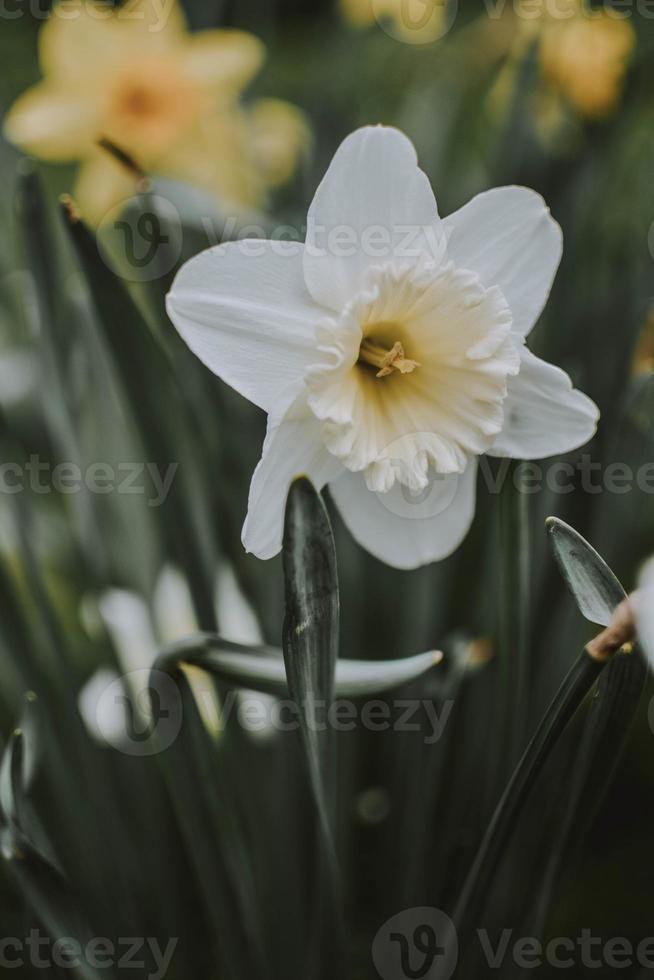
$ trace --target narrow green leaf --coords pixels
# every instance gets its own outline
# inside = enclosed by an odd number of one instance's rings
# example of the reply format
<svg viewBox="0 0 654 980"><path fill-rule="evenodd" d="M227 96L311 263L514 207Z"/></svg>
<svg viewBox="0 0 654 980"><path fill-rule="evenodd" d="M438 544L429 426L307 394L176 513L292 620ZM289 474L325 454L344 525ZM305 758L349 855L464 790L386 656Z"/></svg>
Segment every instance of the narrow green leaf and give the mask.
<svg viewBox="0 0 654 980"><path fill-rule="evenodd" d="M39 922L54 941L66 937L76 940L83 951L97 934L88 924L77 899L72 895L67 880L25 841L8 830L3 830L1 837L3 858ZM68 967L69 975L80 980L112 980L116 975L112 968L99 970L89 964L82 954L77 961L77 965Z"/></svg>
<svg viewBox="0 0 654 980"><path fill-rule="evenodd" d="M53 940L70 937L78 941L82 948L93 938L94 932L88 926L79 901L73 894L65 877L33 845L24 825L24 806L27 788L34 767L36 750L32 709L36 696L30 693L23 714L22 727L15 730L9 740L0 767L0 808L3 826L0 835L2 857L12 874L38 920ZM82 980L99 980L99 973L81 957L77 965L70 968L71 975Z"/></svg>
<svg viewBox="0 0 654 980"><path fill-rule="evenodd" d="M563 865L570 866L579 850L614 776L637 712L647 677L647 663L638 648L623 647L615 655L600 676L595 694L591 701L581 744L567 794L567 804L562 830L551 843L551 852L542 884L537 890L536 917L532 930L535 935L539 935L544 926L556 884Z"/></svg>
<svg viewBox="0 0 654 980"><path fill-rule="evenodd" d="M270 647L251 647L225 640L217 634L203 633L178 642L163 651L157 663L163 670L168 665L187 664L201 668L224 681L240 687L259 691L283 698L288 697L289 689L282 650ZM337 660L335 671L334 695L339 698L371 697L399 687L423 675L443 660L441 652L435 651L390 661Z"/></svg>
<svg viewBox="0 0 654 980"><path fill-rule="evenodd" d="M299 710L302 738L314 793L327 827L325 806L326 784L328 777L328 733L324 731L324 715L333 700L339 637L339 600L335 550L330 523L323 501L306 478L300 478L291 485L286 506L283 550L286 602L286 612L283 631L283 650L289 691Z"/></svg>
<svg viewBox="0 0 654 980"><path fill-rule="evenodd" d="M546 522L555 557L565 580L582 614L588 621L607 627L610 623L615 609L627 596L622 586L607 564L589 543L574 529L555 517L549 517Z"/></svg>
<svg viewBox="0 0 654 980"><path fill-rule="evenodd" d="M346 958L340 877L334 842L335 776L333 769L333 734L329 729L327 712L333 700L339 641L339 597L335 550L331 527L324 503L308 479L301 477L291 485L286 505L283 550L286 604L283 632L283 649L289 692L298 709L301 739L321 831L320 845L315 852L313 929L310 936L306 976L318 980L344 975Z"/></svg>
<svg viewBox="0 0 654 980"><path fill-rule="evenodd" d="M200 623L207 628L214 628L213 577L216 561L214 523L208 501L192 425L168 358L157 341L125 285L103 261L91 232L85 225L67 212L67 226L79 262L95 304L105 339L123 383L151 463L157 463L165 473L174 466L174 475L166 504L172 517L162 522L175 558L184 568L190 583Z"/></svg>
<svg viewBox="0 0 654 980"><path fill-rule="evenodd" d="M454 917L459 933L459 938L464 947L479 911L483 908L497 868L531 790L551 753L568 724L591 689L606 662L594 659L585 649L567 675L549 707L515 771L496 809L460 895Z"/></svg>
<svg viewBox="0 0 654 980"><path fill-rule="evenodd" d="M9 739L0 763L0 811L6 823L15 831L23 831L23 804L28 785L35 768L37 747L34 735L35 720L33 716L32 707L36 700L36 695L30 692L26 695L26 702L20 725L14 730Z"/></svg>
<svg viewBox="0 0 654 980"><path fill-rule="evenodd" d="M647 663L638 646L631 648L627 645L615 654L605 671L601 674L596 695L592 700L580 757L578 778L583 785L579 813L589 823L596 813L615 773L636 715L648 675Z"/></svg>
<svg viewBox="0 0 654 980"><path fill-rule="evenodd" d="M166 748L158 756L206 911L208 928L219 964L219 971L231 980L245 976L263 980L269 980L270 973L262 943L263 933L259 919L260 909L254 886L250 855L224 774L219 765L215 746L202 721L191 687L183 671L173 668L165 671L156 665L152 670L149 689L154 717L158 718L156 736Z"/></svg>
<svg viewBox="0 0 654 980"><path fill-rule="evenodd" d="M501 784L509 777L525 745L528 732L529 649L529 615L531 599L530 588L532 570L530 556L529 511L530 498L521 485L519 463L513 463L500 497L500 531L501 535L500 576L501 587L499 656L500 678L498 697L498 722L497 727L499 756L497 770Z"/></svg>
<svg viewBox="0 0 654 980"><path fill-rule="evenodd" d="M16 728L10 737L0 765L0 808L5 821L13 828L19 828L21 824L20 815L24 783L23 776L23 732Z"/></svg>

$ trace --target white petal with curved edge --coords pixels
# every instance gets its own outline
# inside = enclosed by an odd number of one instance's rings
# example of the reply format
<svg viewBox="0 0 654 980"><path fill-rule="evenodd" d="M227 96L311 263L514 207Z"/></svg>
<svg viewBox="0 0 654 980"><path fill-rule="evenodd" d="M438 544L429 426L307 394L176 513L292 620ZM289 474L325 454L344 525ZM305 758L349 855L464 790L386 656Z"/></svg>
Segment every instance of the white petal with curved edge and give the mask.
<svg viewBox="0 0 654 980"><path fill-rule="evenodd" d="M302 274L302 245L250 240L222 245L205 251L185 264L177 275L167 299L169 316L186 343L207 367L245 397L267 411L279 406L280 396L288 404L284 391L301 379L315 356L315 325L323 314L308 294Z"/></svg>
<svg viewBox="0 0 654 980"><path fill-rule="evenodd" d="M562 232L541 196L528 188L509 185L479 194L466 205L443 220L448 238L448 256L459 266L477 272L486 288L497 285L501 288L513 314L513 330L526 337L541 314L551 289L562 254Z"/></svg>
<svg viewBox="0 0 654 980"><path fill-rule="evenodd" d="M350 533L363 547L381 561L399 569L413 569L425 564L443 559L455 551L466 535L471 525L475 511L477 460L471 458L464 473L433 477L427 490L415 495L398 483L387 494L369 491L362 474L347 472L330 484L330 492Z"/></svg>
<svg viewBox="0 0 654 980"><path fill-rule="evenodd" d="M308 476L317 490L342 472L342 464L324 448L320 432L320 424L308 409L303 391L284 414L269 417L267 432L261 459L254 473L250 488L247 516L242 530L242 540L246 550L261 559L271 558L281 550L286 499L292 479L300 475Z"/></svg>
<svg viewBox="0 0 654 980"><path fill-rule="evenodd" d="M506 423L488 454L525 459L539 459L569 452L586 444L595 433L600 412L594 402L583 393L573 388L572 381L563 370L537 357L524 347L521 354L521 369L517 376L509 379L507 397L504 404Z"/></svg>
<svg viewBox="0 0 654 980"><path fill-rule="evenodd" d="M364 275L369 266L384 264L395 258L414 261L422 256L439 262L444 252L445 240L435 198L427 176L419 169L415 148L408 138L394 128L368 127L352 133L338 149L309 209L305 258L305 272L308 288L317 302L338 311L361 289Z"/></svg>

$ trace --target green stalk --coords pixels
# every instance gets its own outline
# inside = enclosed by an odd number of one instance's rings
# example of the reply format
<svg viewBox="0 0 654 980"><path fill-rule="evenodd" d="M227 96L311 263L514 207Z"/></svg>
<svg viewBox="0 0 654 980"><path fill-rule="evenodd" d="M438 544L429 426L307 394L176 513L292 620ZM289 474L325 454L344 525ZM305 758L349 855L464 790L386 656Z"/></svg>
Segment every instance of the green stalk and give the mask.
<svg viewBox="0 0 654 980"><path fill-rule="evenodd" d="M454 914L454 918L462 948L466 949L466 943L478 913L482 910L499 863L526 801L551 752L607 662L594 657L585 649L567 675L549 707L515 771L497 807L465 883Z"/></svg>
<svg viewBox="0 0 654 980"><path fill-rule="evenodd" d="M500 695L501 725L497 727L503 734L498 767L502 782L509 776L521 754L526 738L528 718L529 663L528 658L528 628L530 604L530 560L529 499L520 482L518 463L511 466L500 497L501 600L500 605L499 653L500 673Z"/></svg>

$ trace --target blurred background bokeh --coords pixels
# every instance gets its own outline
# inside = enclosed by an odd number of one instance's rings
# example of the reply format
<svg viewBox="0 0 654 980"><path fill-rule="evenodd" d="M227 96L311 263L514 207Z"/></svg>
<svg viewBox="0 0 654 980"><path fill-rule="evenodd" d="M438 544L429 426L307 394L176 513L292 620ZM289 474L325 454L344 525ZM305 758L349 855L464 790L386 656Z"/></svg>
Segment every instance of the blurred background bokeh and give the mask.
<svg viewBox="0 0 654 980"><path fill-rule="evenodd" d="M0 103L6 122L0 145L0 462L121 466L145 461L177 468L164 504L151 506L157 489L140 474L141 493L24 490L0 493L0 730L6 739L24 710L25 690L36 690L49 734L35 764L33 832L79 887L99 934L182 936L172 978L237 976L224 947L238 902L208 911L201 857L194 864L192 840L203 828L184 825L155 764L123 754L94 731L98 692L120 672L148 669L159 646L201 627L243 642L280 643L284 587L279 559L263 563L244 553L240 541L250 477L260 455L266 418L195 362L164 315L164 295L181 260L249 227L302 238L307 205L340 140L360 124L397 125L413 139L444 216L487 187L517 183L538 189L564 230L564 257L549 304L529 343L533 350L564 368L603 412L597 439L569 460L640 467L654 460L654 19L647 5L509 2L423 4L422 0L186 0L181 6L135 3L166 22L122 19L107 4L49 23L46 0L17 1L0 9ZM514 759L500 757L496 734L505 705L496 664L499 594L498 498L480 481L477 517L465 544L446 562L407 574L384 567L357 547L333 513L342 597L341 656L384 660L440 647L447 665L411 690L455 705L443 739L432 747L417 735L352 734L342 739L340 820L356 976L373 976L369 943L386 916L413 905L450 906ZM597 815L577 827L554 881L546 928L538 899L547 877L548 841L567 799L560 775L573 767L577 733L573 729L533 807L497 890L495 921L522 931L539 921L544 935L577 936L582 927L636 941L651 934L654 869L654 736L648 722L648 689L612 787ZM588 537L630 589L642 561L654 551L654 498L638 486L625 493L589 492L578 470L572 493L542 492L528 499L531 532L529 650L521 747L589 633L563 586L546 547L544 517L555 513ZM303 930L302 795L292 740L279 735L249 740L221 763L221 799L244 830L271 978L301 976L295 934ZM102 267L116 271L134 306L105 293L72 252L57 200L62 193L95 231ZM6 934L22 936L32 914L9 873L0 882Z"/></svg>

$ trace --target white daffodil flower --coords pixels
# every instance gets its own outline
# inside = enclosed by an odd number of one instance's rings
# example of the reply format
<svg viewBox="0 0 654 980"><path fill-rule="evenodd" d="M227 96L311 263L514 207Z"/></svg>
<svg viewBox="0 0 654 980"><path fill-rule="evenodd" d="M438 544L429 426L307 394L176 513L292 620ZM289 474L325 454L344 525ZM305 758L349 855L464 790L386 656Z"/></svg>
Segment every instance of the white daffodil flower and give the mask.
<svg viewBox="0 0 654 980"><path fill-rule="evenodd" d="M477 458L482 454L535 459L566 452L585 444L594 433L598 417L596 406L573 387L566 373L534 356L523 344L546 302L562 251L561 233L540 196L524 187L505 187L480 194L460 210L441 221L428 179L418 167L414 145L398 130L379 127L358 130L343 142L318 190L308 214L306 243L248 241L231 243L205 251L181 268L168 298L168 314L187 344L214 373L269 414L263 455L253 477L243 535L245 549L265 559L280 551L285 499L291 479L303 472L321 489L326 484L350 532L373 555L398 568L412 568L448 556L464 538L474 517Z"/></svg>

